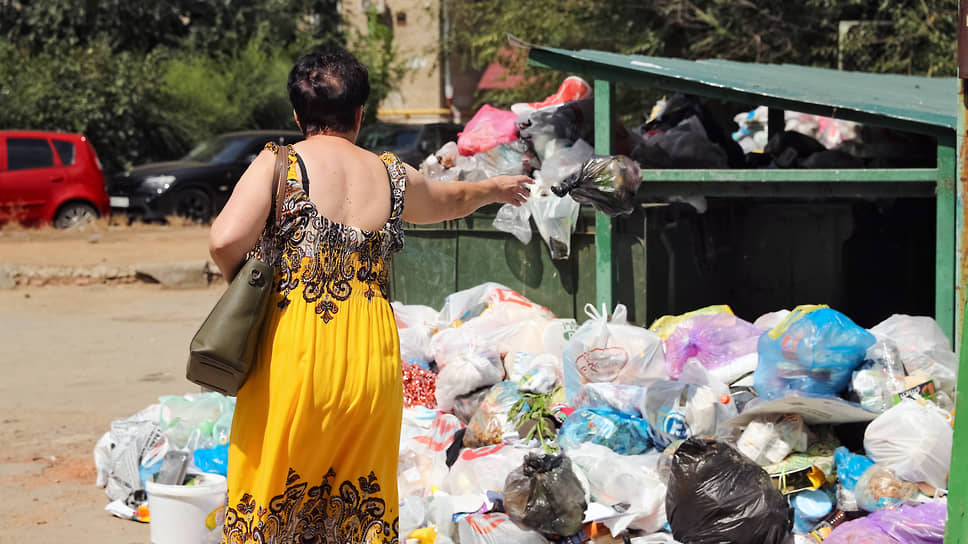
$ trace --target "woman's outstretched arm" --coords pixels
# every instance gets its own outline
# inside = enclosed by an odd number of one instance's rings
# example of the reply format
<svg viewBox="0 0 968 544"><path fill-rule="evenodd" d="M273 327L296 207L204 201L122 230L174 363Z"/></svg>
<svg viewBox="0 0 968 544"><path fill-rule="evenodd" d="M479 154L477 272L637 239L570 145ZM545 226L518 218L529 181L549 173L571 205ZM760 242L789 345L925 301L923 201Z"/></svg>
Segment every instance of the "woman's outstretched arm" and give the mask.
<svg viewBox="0 0 968 544"><path fill-rule="evenodd" d="M428 178L407 164L407 184L404 202L403 219L408 222L418 224L427 224L464 217L483 206L492 203L501 203L519 206L525 202L530 192L528 185L534 183L532 179L524 175L498 176L478 182L440 182Z"/></svg>

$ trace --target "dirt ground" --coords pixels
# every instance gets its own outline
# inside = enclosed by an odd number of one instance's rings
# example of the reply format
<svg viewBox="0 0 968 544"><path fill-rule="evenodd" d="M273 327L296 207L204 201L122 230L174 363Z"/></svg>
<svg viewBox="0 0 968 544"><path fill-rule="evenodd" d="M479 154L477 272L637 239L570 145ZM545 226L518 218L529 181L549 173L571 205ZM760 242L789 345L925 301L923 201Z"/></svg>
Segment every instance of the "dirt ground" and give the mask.
<svg viewBox="0 0 968 544"><path fill-rule="evenodd" d="M158 396L199 391L184 378L188 341L225 286L219 285L197 290L166 290L155 284L64 286L0 290L0 542L148 543L150 526L111 517L104 509L109 500L95 484L93 445L108 429L111 419L126 417L157 401ZM149 227L119 228L102 226L83 232L0 230L0 264L90 265L103 263L118 264L207 258L205 227Z"/></svg>

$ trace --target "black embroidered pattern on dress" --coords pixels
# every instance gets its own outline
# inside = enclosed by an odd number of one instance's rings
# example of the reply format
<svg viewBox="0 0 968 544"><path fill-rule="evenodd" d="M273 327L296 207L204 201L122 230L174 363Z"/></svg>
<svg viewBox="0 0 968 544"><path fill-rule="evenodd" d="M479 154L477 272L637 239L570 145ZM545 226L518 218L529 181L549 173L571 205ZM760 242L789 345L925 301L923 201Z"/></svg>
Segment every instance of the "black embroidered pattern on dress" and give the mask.
<svg viewBox="0 0 968 544"><path fill-rule="evenodd" d="M269 501L268 507L257 505L250 494L244 494L237 505L228 505L223 528L223 544L244 544L252 542L267 544L313 543L318 544L398 544L399 519L388 522L383 519L388 508L380 494L381 488L374 473L358 478L356 483L349 480L342 482L337 489L333 488L335 473L331 467L318 486L309 487L294 470L290 467L284 492Z"/></svg>
<svg viewBox="0 0 968 544"><path fill-rule="evenodd" d="M388 222L378 231L369 231L332 221L321 215L300 184L295 172L296 154L290 149L286 193L282 208L279 231L274 233L271 223L268 223L252 254L275 264L278 276L277 290L283 295L278 307L285 309L290 303L289 294L302 284L304 301L314 305L314 311L327 324L339 312L336 302L348 300L353 289L352 280L365 285L364 295L368 301L378 295L384 298L388 296L389 275L388 266L391 255L403 249L404 237L401 217L406 183L405 166L392 153L385 153L380 156L388 172L393 204ZM271 142L265 146L274 153L278 153L278 147Z"/></svg>

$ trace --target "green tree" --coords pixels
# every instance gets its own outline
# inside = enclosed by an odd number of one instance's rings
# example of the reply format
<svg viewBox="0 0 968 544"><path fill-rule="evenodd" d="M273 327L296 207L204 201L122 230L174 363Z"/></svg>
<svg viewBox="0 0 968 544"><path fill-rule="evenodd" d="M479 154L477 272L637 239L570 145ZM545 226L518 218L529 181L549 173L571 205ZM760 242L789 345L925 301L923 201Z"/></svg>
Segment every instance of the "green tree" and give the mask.
<svg viewBox="0 0 968 544"><path fill-rule="evenodd" d="M406 73L406 67L393 40L394 36L392 22L386 20L387 13L381 14L372 9L367 14L366 32L355 29L350 33L348 48L368 69L371 89L365 108L364 124L375 122L379 105L402 81Z"/></svg>

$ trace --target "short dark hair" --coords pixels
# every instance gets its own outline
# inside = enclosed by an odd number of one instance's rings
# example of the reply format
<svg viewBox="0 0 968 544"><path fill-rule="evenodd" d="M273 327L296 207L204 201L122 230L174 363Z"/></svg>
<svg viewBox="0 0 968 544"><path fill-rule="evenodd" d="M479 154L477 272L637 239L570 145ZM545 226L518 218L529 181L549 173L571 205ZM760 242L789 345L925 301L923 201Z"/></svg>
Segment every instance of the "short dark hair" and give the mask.
<svg viewBox="0 0 968 544"><path fill-rule="evenodd" d="M350 53L342 48L334 46L312 52L298 60L289 74L288 89L290 100L299 120L303 133L309 135L327 130L345 132L354 128L356 109L365 104L369 96L370 88L367 68Z"/></svg>

